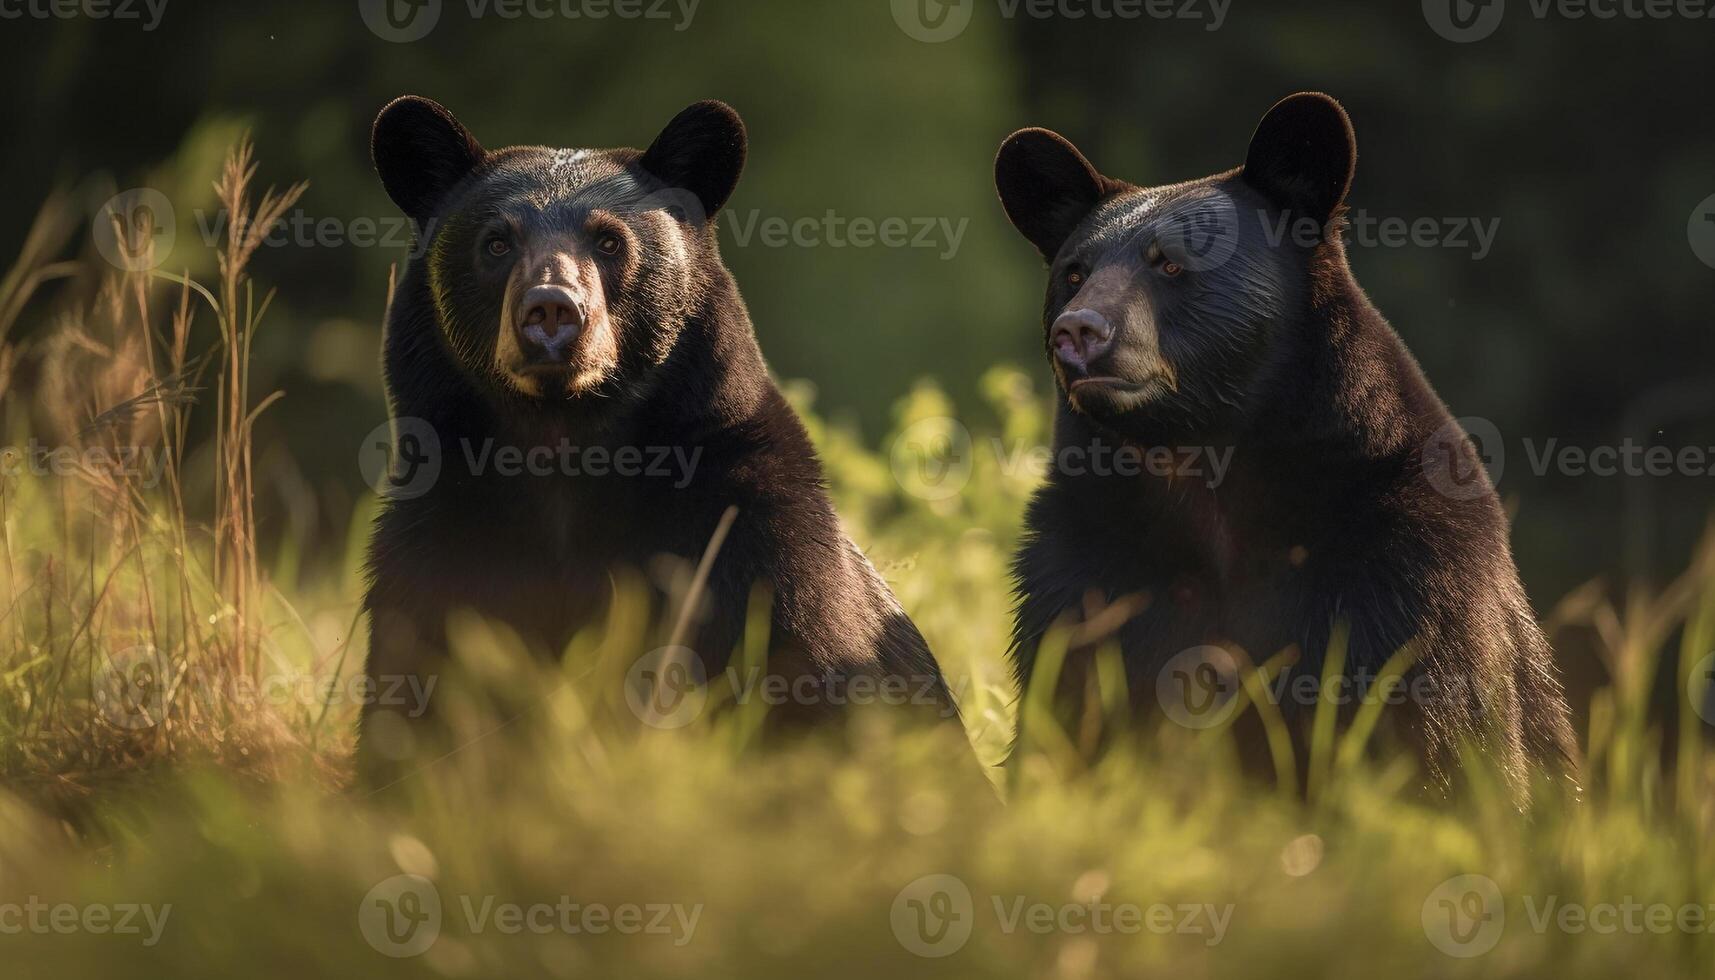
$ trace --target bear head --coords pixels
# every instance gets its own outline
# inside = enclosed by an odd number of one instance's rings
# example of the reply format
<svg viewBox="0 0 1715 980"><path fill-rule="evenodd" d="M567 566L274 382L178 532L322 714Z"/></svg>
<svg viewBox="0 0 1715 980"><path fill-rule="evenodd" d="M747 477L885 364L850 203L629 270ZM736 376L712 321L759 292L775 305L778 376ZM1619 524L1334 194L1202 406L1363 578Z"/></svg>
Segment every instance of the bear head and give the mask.
<svg viewBox="0 0 1715 980"><path fill-rule="evenodd" d="M1267 113L1253 135L1243 166L1208 178L1144 188L1102 175L1069 140L1044 129L1024 129L1006 139L996 159L996 186L1009 219L1050 264L1043 325L1047 352L1067 408L1124 437L1158 444L1237 431L1257 405L1269 373L1301 337L1284 335L1301 330L1297 314L1313 291L1317 256L1332 254L1343 264L1338 228L1355 161L1355 142L1347 114L1330 96L1305 92L1282 100Z"/></svg>
<svg viewBox="0 0 1715 980"><path fill-rule="evenodd" d="M647 149L564 149L524 146L486 151L446 108L427 99L406 95L386 105L373 124L372 155L384 188L419 230L416 273L421 275L445 348L471 383L494 397L543 405L625 396L647 388L647 376L667 359L713 283L724 275L712 220L734 190L745 160L747 143L743 122L731 108L714 100L690 106L671 121Z"/></svg>

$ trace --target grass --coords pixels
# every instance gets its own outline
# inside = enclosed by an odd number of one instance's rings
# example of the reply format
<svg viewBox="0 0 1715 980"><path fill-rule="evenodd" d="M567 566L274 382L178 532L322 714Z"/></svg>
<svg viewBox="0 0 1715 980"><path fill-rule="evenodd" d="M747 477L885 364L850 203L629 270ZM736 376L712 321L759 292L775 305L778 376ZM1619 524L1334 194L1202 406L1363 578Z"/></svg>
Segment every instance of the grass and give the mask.
<svg viewBox="0 0 1715 980"><path fill-rule="evenodd" d="M99 262L59 260L80 222L67 198L50 201L0 294L0 387L12 446L37 442L76 449L55 474L9 465L0 492L0 955L10 976L1034 976L1707 976L1715 961L1715 787L1697 714L1654 715L1649 692L1671 671L1683 706L1704 693L1693 666L1715 646L1715 584L1710 549L1669 589L1609 603L1595 587L1570 596L1550 613L1551 630L1586 625L1599 639L1611 680L1588 704L1586 798L1520 812L1478 766L1470 792L1451 805L1424 801L1411 761L1364 751L1363 723L1318 726L1310 787L1262 783L1241 777L1228 735L1162 726L1091 764L1075 748L1083 735L1038 724L1003 793L947 773L945 745L860 714L849 747L820 740L766 744L749 711L729 712L668 733L624 725L623 675L649 629L623 596L608 632L580 637L558 667L523 658L502 626L457 617L460 684L442 708L455 753L423 759L409 779L378 791L348 775L355 711L348 684L362 663L357 560L369 514L358 513L346 561L304 579L272 566L256 545L250 425L273 397L249 389L249 353L269 300L249 274L250 236L298 192L252 197L253 161L240 147L218 185L233 222L213 289L167 271L98 274ZM1002 757L1020 710L1001 659L1009 620L1006 568L1034 472L1009 451L1047 438L1041 399L1023 372L997 368L983 382L992 410L972 436L931 383L902 400L887 457L816 417L809 386L790 388L823 451L841 512L929 639L960 693L970 737L987 763ZM57 284L77 300L28 347L7 339L35 291ZM969 479L917 469L916 446L963 446ZM158 480L104 466L94 449L156 452ZM1121 713L1110 685L1091 711L1099 728ZM194 412L212 413L211 436L192 440Z"/></svg>

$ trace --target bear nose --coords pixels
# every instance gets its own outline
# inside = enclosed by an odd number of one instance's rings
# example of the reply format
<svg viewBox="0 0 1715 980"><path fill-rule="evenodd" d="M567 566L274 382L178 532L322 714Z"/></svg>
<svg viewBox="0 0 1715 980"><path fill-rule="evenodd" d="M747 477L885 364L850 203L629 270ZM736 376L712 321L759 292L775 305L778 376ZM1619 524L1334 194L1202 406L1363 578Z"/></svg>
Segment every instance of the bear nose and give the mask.
<svg viewBox="0 0 1715 980"><path fill-rule="evenodd" d="M1055 319L1050 334L1050 344L1056 358L1069 367L1086 369L1090 362L1105 354L1111 346L1114 332L1108 320L1094 309L1066 310Z"/></svg>
<svg viewBox="0 0 1715 980"><path fill-rule="evenodd" d="M520 347L526 356L537 362L562 362L571 343L577 339L585 324L586 314L584 305L572 291L562 285L544 285L532 286L521 299L517 333Z"/></svg>

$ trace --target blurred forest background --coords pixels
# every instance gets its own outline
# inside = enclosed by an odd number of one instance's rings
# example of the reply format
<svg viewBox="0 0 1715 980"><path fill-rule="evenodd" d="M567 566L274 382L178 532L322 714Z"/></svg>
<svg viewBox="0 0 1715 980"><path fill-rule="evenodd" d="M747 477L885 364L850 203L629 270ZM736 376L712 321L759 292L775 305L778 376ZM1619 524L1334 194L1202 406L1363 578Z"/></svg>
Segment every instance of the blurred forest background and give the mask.
<svg viewBox="0 0 1715 980"><path fill-rule="evenodd" d="M751 163L723 221L722 240L776 374L814 383L817 411L874 445L890 427L892 406L928 376L980 427L982 372L996 364L1021 364L1047 388L1038 326L1041 263L1006 223L991 186L992 154L1011 129L1037 124L1063 131L1108 172L1147 185L1198 176L1239 164L1255 120L1283 94L1321 88L1344 101L1357 126L1361 159L1351 205L1374 218L1498 221L1492 248L1478 259L1474 242L1352 248L1357 275L1415 352L1456 415L1488 418L1503 432L1507 463L1500 489L1516 511L1516 554L1540 610L1588 579L1658 580L1681 568L1709 513L1711 476L1585 478L1533 472L1526 444L1715 446L1715 272L1689 245L1688 228L1715 189L1715 131L1710 124L1715 22L1537 18L1521 3L1487 39L1455 44L1433 31L1419 5L1233 1L1217 31L1203 20L1005 17L1000 0L744 0L666 6L667 18L476 17L465 0L447 0L427 37L398 44L366 26L358 0L223 3L169 0L153 31L132 20L27 18L0 20L0 79L6 86L6 192L0 196L0 249L15 255L41 202L55 187L73 187L92 215L116 188L153 187L174 203L179 247L164 267L206 279L213 253L197 241L217 217L210 181L238 133L254 134L263 183L311 183L297 209L309 221L390 221L398 217L370 169L367 131L378 107L403 92L448 104L486 145L643 146L681 106L714 96L736 105L752 131ZM252 269L280 292L254 350L254 390L286 392L257 427L257 514L267 549L291 540L311 562L340 554L367 488L357 466L358 440L387 417L377 360L388 267L407 258L404 244L381 245L291 243L263 250ZM925 247L768 246L749 223L823 218L940 219L963 233ZM70 283L40 292L9 339L25 348L44 335ZM900 25L914 2L926 17L970 17L957 37L930 44Z"/></svg>

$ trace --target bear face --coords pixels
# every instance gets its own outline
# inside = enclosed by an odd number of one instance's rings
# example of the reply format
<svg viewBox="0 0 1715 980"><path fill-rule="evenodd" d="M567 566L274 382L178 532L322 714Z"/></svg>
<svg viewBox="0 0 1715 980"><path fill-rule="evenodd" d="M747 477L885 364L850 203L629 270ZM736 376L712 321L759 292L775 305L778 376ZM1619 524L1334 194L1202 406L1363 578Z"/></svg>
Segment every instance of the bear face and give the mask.
<svg viewBox="0 0 1715 980"><path fill-rule="evenodd" d="M1148 189L1102 175L1068 140L1045 129L1025 129L1007 138L996 160L997 188L1009 218L1050 264L1043 325L1045 346L1058 384L1070 408L1122 436L1153 444L1183 443L1240 428L1283 344L1273 335L1303 302L1312 248L1333 224L1350 183L1356 151L1349 122L1339 105L1323 94L1303 94L1280 102L1258 126L1243 167L1205 178ZM1322 232L1312 243L1286 231L1307 218Z"/></svg>
<svg viewBox="0 0 1715 980"><path fill-rule="evenodd" d="M425 240L423 267L444 344L470 382L495 400L557 405L607 401L610 408L650 389L650 375L669 357L703 293L701 285L719 263L712 216L735 188L746 154L746 131L734 110L718 102L699 103L678 114L646 151L514 147L489 153L439 104L409 95L387 105L374 124L373 155L384 186L403 211L417 221Z"/></svg>

